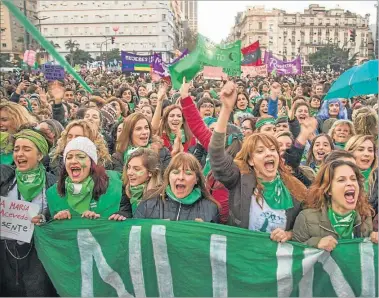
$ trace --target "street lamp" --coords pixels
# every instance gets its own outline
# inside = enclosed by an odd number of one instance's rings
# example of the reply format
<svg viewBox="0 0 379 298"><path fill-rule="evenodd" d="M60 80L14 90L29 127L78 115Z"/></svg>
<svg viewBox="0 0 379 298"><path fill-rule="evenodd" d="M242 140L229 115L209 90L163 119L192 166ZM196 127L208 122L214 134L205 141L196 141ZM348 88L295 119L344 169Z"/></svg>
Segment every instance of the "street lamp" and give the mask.
<svg viewBox="0 0 379 298"><path fill-rule="evenodd" d="M48 19L51 17L44 17L40 18L37 16L33 16L36 21L37 19L39 26L39 30L41 34L41 21L43 21Z"/></svg>

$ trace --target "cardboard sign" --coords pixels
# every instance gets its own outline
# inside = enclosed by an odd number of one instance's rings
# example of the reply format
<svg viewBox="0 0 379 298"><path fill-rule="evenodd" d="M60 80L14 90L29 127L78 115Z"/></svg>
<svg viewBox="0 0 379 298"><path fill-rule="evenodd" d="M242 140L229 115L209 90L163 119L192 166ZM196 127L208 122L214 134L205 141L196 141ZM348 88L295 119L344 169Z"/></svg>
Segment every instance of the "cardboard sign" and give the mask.
<svg viewBox="0 0 379 298"><path fill-rule="evenodd" d="M204 79L213 80L222 80L227 78L229 76L223 72L223 68L222 67L218 67L204 66L203 73Z"/></svg>
<svg viewBox="0 0 379 298"><path fill-rule="evenodd" d="M48 81L63 80L64 80L65 76L65 73L64 68L58 65L45 64L43 70L45 77Z"/></svg>
<svg viewBox="0 0 379 298"><path fill-rule="evenodd" d="M39 206L36 204L23 201L19 200L13 200L2 198L0 200L0 205L1 227L0 226L1 237L12 239L25 242L30 243L33 233L34 229L34 225L30 220L39 213Z"/></svg>
<svg viewBox="0 0 379 298"><path fill-rule="evenodd" d="M260 66L242 66L241 69L244 77L247 77L245 76L249 75L253 77L259 76L263 77L267 77L268 76L267 65L262 65Z"/></svg>

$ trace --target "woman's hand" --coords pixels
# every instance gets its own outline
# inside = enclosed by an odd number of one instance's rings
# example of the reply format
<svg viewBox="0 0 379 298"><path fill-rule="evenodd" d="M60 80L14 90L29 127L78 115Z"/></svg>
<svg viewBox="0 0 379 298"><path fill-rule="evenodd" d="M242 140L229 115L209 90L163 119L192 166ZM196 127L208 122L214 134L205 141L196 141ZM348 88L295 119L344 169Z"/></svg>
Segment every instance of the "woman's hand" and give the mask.
<svg viewBox="0 0 379 298"><path fill-rule="evenodd" d="M189 93L190 83L186 83L186 79L187 78L183 77L183 83L180 89L180 98L183 99L188 97L189 95Z"/></svg>
<svg viewBox="0 0 379 298"><path fill-rule="evenodd" d="M55 81L50 87L50 93L54 99L56 104L60 103L62 100L64 96L64 88L59 82Z"/></svg>
<svg viewBox="0 0 379 298"><path fill-rule="evenodd" d="M158 98L158 102L163 102L164 99L167 95L168 86L167 82L163 81L162 81L157 95Z"/></svg>
<svg viewBox="0 0 379 298"><path fill-rule="evenodd" d="M327 237L323 237L319 242L317 246L320 249L326 250L326 251L330 252L335 248L338 243L338 241L332 236L325 236Z"/></svg>
<svg viewBox="0 0 379 298"><path fill-rule="evenodd" d="M288 232L283 230L284 229L276 228L275 230L271 232L270 237L271 240L277 242L283 243L287 241L292 239L292 232Z"/></svg>
<svg viewBox="0 0 379 298"><path fill-rule="evenodd" d="M224 104L221 106L227 110L227 111L232 112L234 108L237 98L237 90L236 86L233 82L229 81L224 85L220 95L222 104Z"/></svg>
<svg viewBox="0 0 379 298"><path fill-rule="evenodd" d="M173 147L172 147L173 149L171 154L173 155L171 156L175 156L176 154L184 151L184 148L181 142L182 136L182 135L180 128L176 134L176 137L174 141Z"/></svg>
<svg viewBox="0 0 379 298"><path fill-rule="evenodd" d="M112 214L108 219L110 220L119 221L123 221L127 219L126 217L120 214L114 213L116 214Z"/></svg>
<svg viewBox="0 0 379 298"><path fill-rule="evenodd" d="M378 244L378 232L372 232L370 236L371 243L372 242Z"/></svg>
<svg viewBox="0 0 379 298"><path fill-rule="evenodd" d="M100 217L100 215L95 213L96 212L90 211L86 211L82 213L82 218L84 218L95 219Z"/></svg>
<svg viewBox="0 0 379 298"><path fill-rule="evenodd" d="M46 222L46 221L43 215L41 214L34 216L31 220L32 223L38 226L41 225L41 224Z"/></svg>
<svg viewBox="0 0 379 298"><path fill-rule="evenodd" d="M61 210L63 211L59 211L54 217L54 219L58 220L71 219L71 215L69 211L70 210Z"/></svg>

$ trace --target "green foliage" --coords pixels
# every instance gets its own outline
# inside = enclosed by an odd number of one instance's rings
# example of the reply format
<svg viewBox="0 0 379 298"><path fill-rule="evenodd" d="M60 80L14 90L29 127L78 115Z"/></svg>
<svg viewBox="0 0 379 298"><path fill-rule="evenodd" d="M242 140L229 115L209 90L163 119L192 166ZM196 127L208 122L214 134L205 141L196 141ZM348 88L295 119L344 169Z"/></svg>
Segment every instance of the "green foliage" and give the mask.
<svg viewBox="0 0 379 298"><path fill-rule="evenodd" d="M182 51L187 48L189 51L193 51L196 47L197 41L197 33L194 33L191 29L187 28L187 29L184 33L183 42L182 46L180 50Z"/></svg>
<svg viewBox="0 0 379 298"><path fill-rule="evenodd" d="M98 61L103 61L105 58L108 61L113 61L115 58L118 62L119 61L121 60L121 56L120 49L116 49L118 48L114 49L113 49L107 52L103 52L102 55L103 56L97 56L95 60Z"/></svg>
<svg viewBox="0 0 379 298"><path fill-rule="evenodd" d="M66 60L69 61L70 61L71 65L81 64L85 64L88 60L88 62L93 62L94 59L93 59L89 53L83 50L77 48L76 50L69 54L65 56Z"/></svg>
<svg viewBox="0 0 379 298"><path fill-rule="evenodd" d="M345 49L332 45L328 45L318 49L318 51L314 53L309 55L309 61L313 66L316 70L324 70L328 67L326 66L330 64L330 68L336 71L346 70L354 65L356 61L357 57L359 53L353 54L349 60L349 53L350 49Z"/></svg>
<svg viewBox="0 0 379 298"><path fill-rule="evenodd" d="M65 45L66 49L70 51L70 54L68 55L66 55L66 57L69 56L71 66L73 66L74 60L73 62L74 54L73 54L79 47L79 42L78 44L76 40L74 42L72 39L65 41Z"/></svg>

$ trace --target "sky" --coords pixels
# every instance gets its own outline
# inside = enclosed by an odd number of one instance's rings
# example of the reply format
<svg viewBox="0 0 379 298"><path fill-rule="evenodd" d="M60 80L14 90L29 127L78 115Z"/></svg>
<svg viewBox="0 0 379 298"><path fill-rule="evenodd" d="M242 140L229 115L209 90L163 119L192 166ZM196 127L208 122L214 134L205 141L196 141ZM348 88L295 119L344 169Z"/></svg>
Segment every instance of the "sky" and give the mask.
<svg viewBox="0 0 379 298"><path fill-rule="evenodd" d="M222 39L226 38L234 24L236 14L245 10L247 6L264 5L267 10L274 8L282 9L289 13L302 12L311 4L319 4L320 6L324 6L328 9L335 8L338 4L339 7L361 15L370 14L370 24L375 24L376 18L376 8L374 5L378 1L363 1L359 0L355 1L320 1L316 2L312 1L230 1L208 1L198 0L198 31L209 38L213 41L219 43Z"/></svg>

